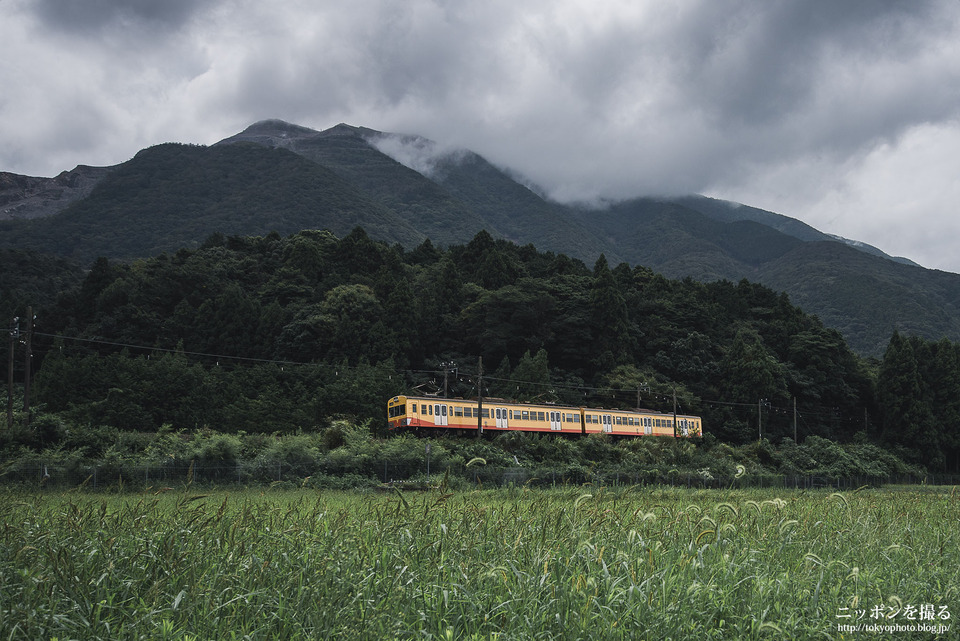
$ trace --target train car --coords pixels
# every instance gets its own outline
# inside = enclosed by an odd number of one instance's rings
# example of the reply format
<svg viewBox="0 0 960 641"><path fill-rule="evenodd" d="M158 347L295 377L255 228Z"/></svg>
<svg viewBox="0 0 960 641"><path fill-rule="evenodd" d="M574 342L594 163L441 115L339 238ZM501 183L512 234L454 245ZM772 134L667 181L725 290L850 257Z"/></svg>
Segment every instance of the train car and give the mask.
<svg viewBox="0 0 960 641"><path fill-rule="evenodd" d="M489 404L494 415L493 429L498 430L547 432L573 434L583 434L582 412L580 407L549 405L538 405L508 402L496 399L484 400L484 408Z"/></svg>
<svg viewBox="0 0 960 641"><path fill-rule="evenodd" d="M520 404L492 398L484 400L481 411L476 400L444 399L433 397L419 397L397 396L388 401L388 423L391 429L412 428L426 428L476 430L481 424L484 431L534 431L583 434L582 408L550 405Z"/></svg>
<svg viewBox="0 0 960 641"><path fill-rule="evenodd" d="M651 410L614 410L594 408L583 408L584 433L605 433L618 436L702 437L702 423L699 416L665 414Z"/></svg>
<svg viewBox="0 0 960 641"><path fill-rule="evenodd" d="M480 425L484 431L526 431L565 434L608 434L616 436L702 437L702 420L695 416L666 414L648 410L633 411L510 402L494 398L484 399L482 410L476 400L448 399L429 397L396 396L387 401L387 418L390 429L423 428L446 430L477 430Z"/></svg>

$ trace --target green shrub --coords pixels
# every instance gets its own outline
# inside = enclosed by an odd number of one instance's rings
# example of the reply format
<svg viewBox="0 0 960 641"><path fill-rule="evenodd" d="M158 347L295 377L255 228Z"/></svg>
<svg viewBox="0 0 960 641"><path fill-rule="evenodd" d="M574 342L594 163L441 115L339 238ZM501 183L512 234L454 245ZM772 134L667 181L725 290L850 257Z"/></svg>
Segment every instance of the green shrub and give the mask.
<svg viewBox="0 0 960 641"><path fill-rule="evenodd" d="M320 467L321 454L318 445L320 440L316 435L299 434L275 440L270 446L259 454L250 465L250 472L253 477L259 480L276 480L280 477L293 476L304 478L315 473Z"/></svg>

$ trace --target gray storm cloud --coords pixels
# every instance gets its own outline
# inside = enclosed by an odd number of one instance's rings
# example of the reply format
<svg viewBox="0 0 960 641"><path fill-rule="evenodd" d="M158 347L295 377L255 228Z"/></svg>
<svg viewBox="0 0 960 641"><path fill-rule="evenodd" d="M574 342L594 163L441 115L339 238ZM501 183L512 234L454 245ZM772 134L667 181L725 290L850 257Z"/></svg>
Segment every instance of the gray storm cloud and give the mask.
<svg viewBox="0 0 960 641"><path fill-rule="evenodd" d="M79 163L110 164L128 159L141 147L170 140L211 143L268 117L322 129L340 122L425 136L445 150L467 148L525 175L557 199L623 198L637 195L699 192L766 207L931 265L945 265L957 194L956 180L938 164L955 155L960 129L960 5L957 1L691 0L685 2L556 0L506 1L357 0L350 2L219 0L200 2L0 0L0 80L7 89L0 100L0 170L48 176ZM901 220L922 218L942 234L912 239ZM409 156L409 163L428 162L428 157Z"/></svg>

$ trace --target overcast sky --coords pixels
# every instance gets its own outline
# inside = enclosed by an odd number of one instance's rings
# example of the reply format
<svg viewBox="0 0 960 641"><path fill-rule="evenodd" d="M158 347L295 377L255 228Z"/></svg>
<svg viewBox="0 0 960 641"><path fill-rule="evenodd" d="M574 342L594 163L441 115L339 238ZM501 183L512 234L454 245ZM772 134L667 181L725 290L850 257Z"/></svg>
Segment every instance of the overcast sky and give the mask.
<svg viewBox="0 0 960 641"><path fill-rule="evenodd" d="M523 174L559 200L697 193L733 200L798 218L825 232L860 240L934 268L960 272L960 0L623 0L352 0L345 2L314 0L0 0L0 171L48 177L80 164L113 165L131 158L140 148L167 141L212 144L261 119L276 118L321 130L342 122L383 131L424 135L445 146L464 146Z"/></svg>

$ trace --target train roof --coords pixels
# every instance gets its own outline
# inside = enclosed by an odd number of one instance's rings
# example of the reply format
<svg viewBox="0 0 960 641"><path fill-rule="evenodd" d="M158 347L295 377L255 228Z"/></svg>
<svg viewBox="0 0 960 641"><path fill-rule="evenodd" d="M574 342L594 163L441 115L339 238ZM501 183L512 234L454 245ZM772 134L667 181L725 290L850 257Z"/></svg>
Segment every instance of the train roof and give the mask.
<svg viewBox="0 0 960 641"><path fill-rule="evenodd" d="M662 417L670 418L674 417L674 412L665 412L648 408L630 408L626 409L606 408L581 405L570 405L544 402L538 403L522 401L517 401L496 397L483 397L483 403L515 405L527 407L575 409L592 412L624 412L656 415ZM435 396L425 396L399 395L390 399L396 401L402 398L417 401L455 403L476 403L480 399L474 398L446 398ZM677 418L698 418L700 416L676 413Z"/></svg>

